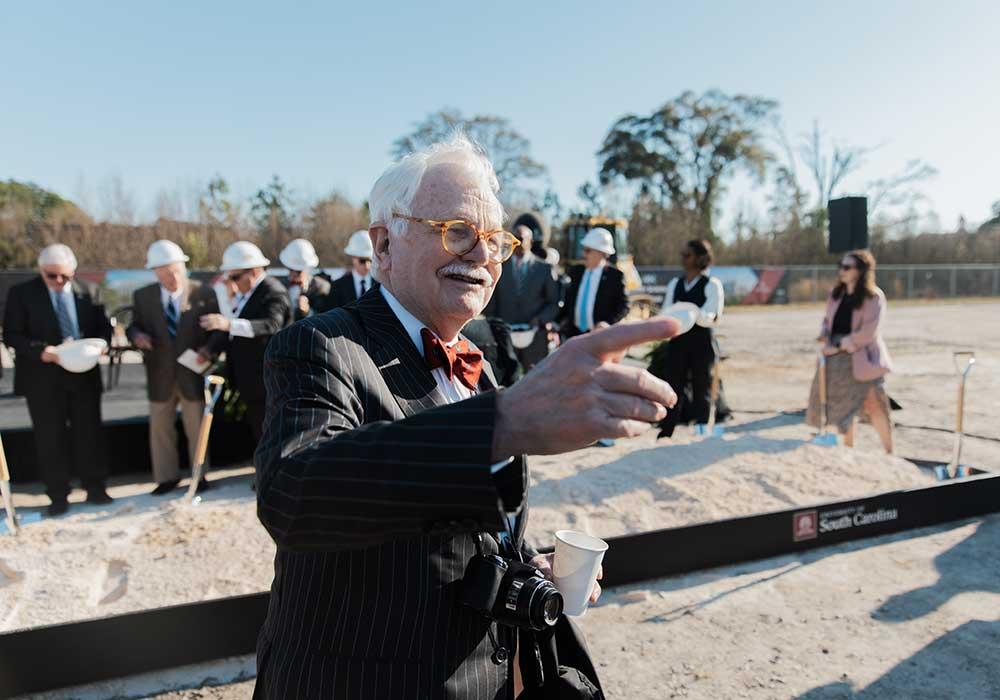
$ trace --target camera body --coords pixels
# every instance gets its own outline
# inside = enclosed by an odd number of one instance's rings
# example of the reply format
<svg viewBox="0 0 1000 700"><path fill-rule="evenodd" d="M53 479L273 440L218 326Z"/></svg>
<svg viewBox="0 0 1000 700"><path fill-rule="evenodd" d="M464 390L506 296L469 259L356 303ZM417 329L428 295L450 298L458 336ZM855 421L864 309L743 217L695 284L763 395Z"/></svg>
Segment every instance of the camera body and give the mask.
<svg viewBox="0 0 1000 700"><path fill-rule="evenodd" d="M539 631L554 626L563 608L563 599L553 583L545 578L541 571L530 565L491 554L480 553L474 556L467 565L459 598L462 603L478 611L486 617L508 626Z"/></svg>

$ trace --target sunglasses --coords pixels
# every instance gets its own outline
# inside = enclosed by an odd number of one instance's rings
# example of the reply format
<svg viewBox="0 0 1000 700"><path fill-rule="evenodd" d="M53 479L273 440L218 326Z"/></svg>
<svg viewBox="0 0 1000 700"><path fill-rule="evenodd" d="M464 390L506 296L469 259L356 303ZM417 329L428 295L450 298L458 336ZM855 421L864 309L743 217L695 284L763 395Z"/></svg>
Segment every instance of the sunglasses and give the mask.
<svg viewBox="0 0 1000 700"><path fill-rule="evenodd" d="M846 264L842 263L838 266L841 271L845 271L857 269L858 268L854 265Z"/></svg>
<svg viewBox="0 0 1000 700"><path fill-rule="evenodd" d="M228 275L229 281L234 282L238 282L239 280L250 272L250 270L244 270Z"/></svg>
<svg viewBox="0 0 1000 700"><path fill-rule="evenodd" d="M47 280L54 281L71 281L74 275L70 274L55 273L45 272L44 276Z"/></svg>

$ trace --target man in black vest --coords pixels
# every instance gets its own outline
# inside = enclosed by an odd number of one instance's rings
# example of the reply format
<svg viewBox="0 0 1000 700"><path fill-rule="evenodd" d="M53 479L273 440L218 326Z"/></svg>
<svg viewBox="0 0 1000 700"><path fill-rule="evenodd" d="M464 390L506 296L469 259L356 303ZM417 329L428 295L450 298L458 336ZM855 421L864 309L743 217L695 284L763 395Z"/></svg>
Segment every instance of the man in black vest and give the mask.
<svg viewBox="0 0 1000 700"><path fill-rule="evenodd" d="M5 343L16 352L14 393L25 397L32 422L40 474L51 502L48 508L49 516L67 512L70 489L71 464L75 466L90 503L107 504L112 500L104 488L109 466L100 450L102 382L99 367L78 374L61 369L55 347L69 339L100 338L110 343L112 329L104 308L95 299L96 292L74 279L77 265L73 250L62 244L54 244L43 249L38 260L40 276L11 287L6 302L3 327Z"/></svg>
<svg viewBox="0 0 1000 700"><path fill-rule="evenodd" d="M712 327L718 322L724 307L724 294L721 280L706 273L713 260L711 244L706 240L690 240L682 251L682 263L685 275L669 281L666 291L663 308L679 302L689 302L699 307L700 311L694 326L686 333L670 340L662 364L650 367L650 372L666 380L678 393L678 404L660 424L660 437L671 437L682 414L690 414L697 424L706 424L709 416L712 369L717 358L714 347ZM687 408L684 388L690 381L692 405Z"/></svg>

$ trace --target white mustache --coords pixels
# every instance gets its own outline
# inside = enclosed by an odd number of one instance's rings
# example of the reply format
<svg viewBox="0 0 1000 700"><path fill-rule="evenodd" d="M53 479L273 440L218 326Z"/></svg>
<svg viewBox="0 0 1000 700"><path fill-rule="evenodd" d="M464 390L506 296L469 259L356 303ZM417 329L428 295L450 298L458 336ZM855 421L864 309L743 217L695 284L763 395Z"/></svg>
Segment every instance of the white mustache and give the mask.
<svg viewBox="0 0 1000 700"><path fill-rule="evenodd" d="M490 286L494 285L494 279L487 270L481 267L475 267L456 262L447 265L439 270L439 275L446 275L457 274L461 275L482 281L485 285Z"/></svg>

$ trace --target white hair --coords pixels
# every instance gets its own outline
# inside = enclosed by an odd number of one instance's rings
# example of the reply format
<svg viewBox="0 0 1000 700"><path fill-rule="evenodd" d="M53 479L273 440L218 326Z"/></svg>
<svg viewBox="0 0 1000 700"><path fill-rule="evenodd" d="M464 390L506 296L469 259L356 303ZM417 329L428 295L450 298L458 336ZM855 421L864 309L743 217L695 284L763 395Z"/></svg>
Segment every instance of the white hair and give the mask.
<svg viewBox="0 0 1000 700"><path fill-rule="evenodd" d="M502 221L505 217L502 205L497 197L500 187L494 168L483 148L463 133L457 131L449 138L409 154L389 166L375 182L368 199L371 226L385 226L391 235L398 236L406 232L407 222L396 217L396 214L412 215L411 205L426 172L433 166L445 163L460 164L491 202L495 208L498 220ZM372 274L377 278L377 259L372 259Z"/></svg>
<svg viewBox="0 0 1000 700"><path fill-rule="evenodd" d="M64 244L56 243L45 247L40 253L38 259L38 266L55 265L66 265L75 271L78 265L77 260L71 248Z"/></svg>

